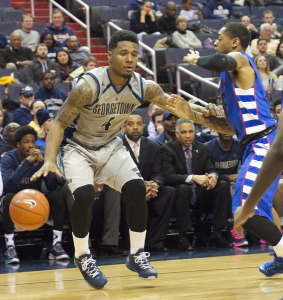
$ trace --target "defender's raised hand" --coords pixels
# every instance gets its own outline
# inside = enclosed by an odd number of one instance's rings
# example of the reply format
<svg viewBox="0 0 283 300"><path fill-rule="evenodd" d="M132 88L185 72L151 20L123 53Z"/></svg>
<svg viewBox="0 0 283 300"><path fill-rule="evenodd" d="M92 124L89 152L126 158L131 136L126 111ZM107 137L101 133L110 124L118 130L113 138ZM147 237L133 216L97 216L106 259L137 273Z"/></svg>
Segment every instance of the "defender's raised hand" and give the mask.
<svg viewBox="0 0 283 300"><path fill-rule="evenodd" d="M191 52L187 54L183 59L183 61L189 62L188 63L193 65L197 65L197 61L200 56L198 51L188 50Z"/></svg>
<svg viewBox="0 0 283 300"><path fill-rule="evenodd" d="M187 101L180 96L173 94L171 94L169 98L166 100L166 110L179 117L186 119L192 117L192 111Z"/></svg>

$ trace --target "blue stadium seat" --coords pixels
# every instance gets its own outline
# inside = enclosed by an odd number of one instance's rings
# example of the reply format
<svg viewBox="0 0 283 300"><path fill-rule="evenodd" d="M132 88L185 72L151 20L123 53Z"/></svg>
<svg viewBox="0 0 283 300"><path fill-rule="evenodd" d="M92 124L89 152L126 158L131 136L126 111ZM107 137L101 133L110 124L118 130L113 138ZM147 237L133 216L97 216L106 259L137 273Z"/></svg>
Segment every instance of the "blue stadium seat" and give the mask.
<svg viewBox="0 0 283 300"><path fill-rule="evenodd" d="M0 32L1 32L7 36L10 36L11 32L12 34L14 30L18 29L17 23L15 21L13 22L0 22Z"/></svg>
<svg viewBox="0 0 283 300"><path fill-rule="evenodd" d="M168 36L165 32L164 34L158 35L144 35L142 38L142 42L149 46L149 47L153 48L155 44L158 40Z"/></svg>
<svg viewBox="0 0 283 300"><path fill-rule="evenodd" d="M202 43L203 45L204 40L206 40L208 38L212 38L210 39L215 40L219 37L218 36L217 34L198 34L196 35L197 37Z"/></svg>
<svg viewBox="0 0 283 300"><path fill-rule="evenodd" d="M224 24L224 20L222 19L205 19L200 22L212 29L220 30L223 26Z"/></svg>
<svg viewBox="0 0 283 300"><path fill-rule="evenodd" d="M5 86L4 85L0 85L0 101L3 101L5 98Z"/></svg>
<svg viewBox="0 0 283 300"><path fill-rule="evenodd" d="M18 84L10 85L11 84L7 85L8 87L9 92L7 93L9 93L9 97L14 100L18 100L19 99L19 95L21 90L21 86L23 86ZM33 87L34 90L37 90L38 89L38 85L34 83L32 84L28 84Z"/></svg>
<svg viewBox="0 0 283 300"><path fill-rule="evenodd" d="M272 7L271 6L261 7L255 7L251 6L251 15L257 16L255 17L258 18L262 18L262 15L265 10L269 10L273 11Z"/></svg>
<svg viewBox="0 0 283 300"><path fill-rule="evenodd" d="M25 10L23 9L15 9L13 10L8 10L2 11L2 13L1 18L3 22L12 21L21 22L21 19L22 15L26 14Z"/></svg>
<svg viewBox="0 0 283 300"><path fill-rule="evenodd" d="M150 119L149 120L148 109L147 107L142 107L140 108L136 108L135 111L139 113L143 116L143 122L144 124L148 124Z"/></svg>
<svg viewBox="0 0 283 300"><path fill-rule="evenodd" d="M18 78L18 76L16 70L10 69L0 69L0 77L6 76L10 76L12 72L13 74L14 72L14 78Z"/></svg>
<svg viewBox="0 0 283 300"><path fill-rule="evenodd" d="M109 5L109 1L107 0L84 0L84 2L88 5L92 7L93 6L107 6Z"/></svg>
<svg viewBox="0 0 283 300"><path fill-rule="evenodd" d="M272 104L276 99L281 98L282 100L283 92L283 91L277 90L272 90L271 93L271 98Z"/></svg>
<svg viewBox="0 0 283 300"><path fill-rule="evenodd" d="M101 19L102 21L107 20L116 19L121 20L125 20L126 18L126 12L124 9L124 7L103 7L101 10Z"/></svg>
<svg viewBox="0 0 283 300"><path fill-rule="evenodd" d="M160 5L157 5L158 10L159 10L163 15L165 11L165 7Z"/></svg>
<svg viewBox="0 0 283 300"><path fill-rule="evenodd" d="M34 21L33 24L33 28L31 29L36 31L41 35L42 30L45 28L45 22L38 22Z"/></svg>
<svg viewBox="0 0 283 300"><path fill-rule="evenodd" d="M283 7L276 6L275 11L277 18L282 18L283 16ZM277 19L274 21L277 22Z"/></svg>
<svg viewBox="0 0 283 300"><path fill-rule="evenodd" d="M282 18L279 18L275 20L276 24L280 25L282 28L283 24L283 18ZM283 15L281 16L283 17Z"/></svg>
<svg viewBox="0 0 283 300"><path fill-rule="evenodd" d="M168 0L159 0L159 2L160 4L165 6L167 4ZM174 0L174 3L177 5L182 5L182 0Z"/></svg>
<svg viewBox="0 0 283 300"><path fill-rule="evenodd" d="M0 3L0 7L3 8L1 7L5 8L8 7L6 8L11 7L11 0L1 0Z"/></svg>
<svg viewBox="0 0 283 300"><path fill-rule="evenodd" d="M130 22L131 21L125 20L123 21L122 22L122 27L121 28L125 30L129 30L130 28Z"/></svg>
<svg viewBox="0 0 283 300"><path fill-rule="evenodd" d="M202 56L206 56L211 55L216 53L214 49L215 48L195 48L194 51L198 51L201 57Z"/></svg>
<svg viewBox="0 0 283 300"><path fill-rule="evenodd" d="M242 21L241 20L241 19L236 18L234 19L228 19L224 20L225 23L238 22Z"/></svg>
<svg viewBox="0 0 283 300"><path fill-rule="evenodd" d="M63 90L67 93L69 93L71 90L70 84L65 82L59 82L55 84L55 88L57 88L61 90Z"/></svg>
<svg viewBox="0 0 283 300"><path fill-rule="evenodd" d="M110 0L110 5L113 6L119 6L123 5L128 6L130 4L131 0Z"/></svg>
<svg viewBox="0 0 283 300"><path fill-rule="evenodd" d="M246 15L250 16L251 14L250 10L248 6L245 6L241 7L233 7L235 12L235 13L240 12L244 14L242 15Z"/></svg>

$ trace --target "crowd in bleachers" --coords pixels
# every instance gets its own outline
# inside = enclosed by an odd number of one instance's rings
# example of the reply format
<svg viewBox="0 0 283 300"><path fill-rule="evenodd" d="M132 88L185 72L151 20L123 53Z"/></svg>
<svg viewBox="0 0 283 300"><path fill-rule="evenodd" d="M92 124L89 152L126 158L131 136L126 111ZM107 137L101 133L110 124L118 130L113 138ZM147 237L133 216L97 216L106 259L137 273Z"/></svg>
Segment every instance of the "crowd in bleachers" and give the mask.
<svg viewBox="0 0 283 300"><path fill-rule="evenodd" d="M72 207L73 197L64 180L52 174L34 182L30 182L31 175L43 165L46 137L56 115L81 74L98 67L97 60L91 56L91 49L82 46L74 31L65 24L63 13L56 9L52 15L52 22L45 28L38 26L31 16L21 11L20 17L21 29L10 25L7 30L3 13L0 25L0 97L0 137L1 171L3 183L3 194L1 202L6 248L6 263L19 263L14 242L14 227L9 214L9 205L14 195L22 189L32 188L44 192L50 204L53 230L53 242L48 247L51 259L65 259L70 258L61 245L65 214ZM130 152L146 183L148 207L148 219L146 249L152 251L167 251L166 240L170 218L176 218L178 237L177 249L191 250L201 245L227 248L247 245L248 241L238 236L234 230L231 212L232 197L242 153L240 143L231 136L214 132L203 126L180 119L151 103L148 107L140 108L127 118L121 135L124 145ZM281 109L283 66L283 36L282 31L283 19L274 17L275 11L273 7L242 6L253 2L215 0L194 2L190 0L182 0L182 6L171 1L158 5L153 1L128 0L127 11L115 9L115 13L124 12L124 20L112 20L112 7L103 7L95 10L103 21L101 31L109 20L135 32L140 40L155 48L158 62L158 76L166 70L171 93L175 87L176 66L180 64L189 49L197 49L202 56L214 53L213 42L217 37L217 32L225 22L241 22L251 31L251 44L248 50L253 57L264 85L274 118L278 118ZM129 237L125 216L125 207L127 199L118 192L105 185L96 187L97 193L93 211L92 232L103 226L100 238L102 252L111 255L124 255L129 244ZM217 93L205 88L204 84L184 76L181 87L207 101L217 101ZM219 79L219 74L186 64L189 69L203 77ZM203 216L207 217L211 212L213 216L211 238L205 234ZM62 145L73 135L75 124L71 124L66 130ZM150 67L149 55L140 48L139 57ZM193 243L188 242L187 232L193 228L195 233ZM190 132L190 146L183 136L184 130ZM100 224L95 223L101 215L105 216ZM229 235L224 237L222 231L227 227ZM253 18L262 15L262 19Z"/></svg>

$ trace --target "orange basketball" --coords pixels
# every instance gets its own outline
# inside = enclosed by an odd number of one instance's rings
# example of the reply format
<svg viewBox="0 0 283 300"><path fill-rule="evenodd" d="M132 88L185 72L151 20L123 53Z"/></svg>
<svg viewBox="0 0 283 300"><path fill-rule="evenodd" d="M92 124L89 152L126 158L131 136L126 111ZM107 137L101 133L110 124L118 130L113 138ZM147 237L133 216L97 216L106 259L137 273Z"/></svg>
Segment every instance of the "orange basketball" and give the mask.
<svg viewBox="0 0 283 300"><path fill-rule="evenodd" d="M40 228L47 220L49 216L50 209L48 201L46 197L40 192L36 190L30 189L26 189L17 193L13 198L10 204L9 210L11 218L14 224L18 227L25 230L34 230Z"/></svg>

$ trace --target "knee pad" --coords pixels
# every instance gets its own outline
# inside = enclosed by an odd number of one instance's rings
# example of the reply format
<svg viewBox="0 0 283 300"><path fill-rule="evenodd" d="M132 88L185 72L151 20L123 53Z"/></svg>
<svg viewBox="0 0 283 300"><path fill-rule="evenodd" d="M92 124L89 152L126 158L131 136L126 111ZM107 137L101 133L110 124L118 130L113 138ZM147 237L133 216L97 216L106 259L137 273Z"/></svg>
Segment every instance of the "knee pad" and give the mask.
<svg viewBox="0 0 283 300"><path fill-rule="evenodd" d="M126 182L122 188L122 193L125 195L127 199L133 199L133 200L137 199L146 198L146 189L144 181L140 179L134 179L130 181Z"/></svg>
<svg viewBox="0 0 283 300"><path fill-rule="evenodd" d="M93 203L95 195L95 190L93 185L89 184L90 185L87 185L77 188L73 193L75 200L75 202L82 204L86 204Z"/></svg>

